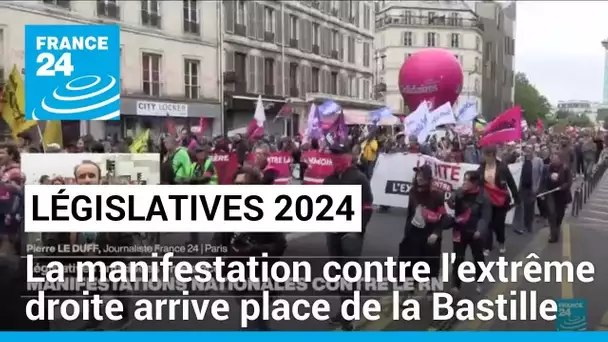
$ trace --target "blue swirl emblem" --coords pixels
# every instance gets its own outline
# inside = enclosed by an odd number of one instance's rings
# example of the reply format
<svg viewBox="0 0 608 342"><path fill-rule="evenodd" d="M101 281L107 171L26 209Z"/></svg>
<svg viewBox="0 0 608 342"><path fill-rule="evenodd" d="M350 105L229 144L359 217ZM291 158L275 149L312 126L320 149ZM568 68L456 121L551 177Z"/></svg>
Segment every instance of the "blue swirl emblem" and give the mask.
<svg viewBox="0 0 608 342"><path fill-rule="evenodd" d="M66 83L64 87L55 88L52 94L45 96L37 107L33 110L32 114L33 120L43 120L47 119L58 120L110 120L120 117L120 88L117 79L110 75L103 76L91 75L85 75L73 79ZM41 116L49 116L49 118L37 118L36 111L39 107L43 112L47 112Z"/></svg>

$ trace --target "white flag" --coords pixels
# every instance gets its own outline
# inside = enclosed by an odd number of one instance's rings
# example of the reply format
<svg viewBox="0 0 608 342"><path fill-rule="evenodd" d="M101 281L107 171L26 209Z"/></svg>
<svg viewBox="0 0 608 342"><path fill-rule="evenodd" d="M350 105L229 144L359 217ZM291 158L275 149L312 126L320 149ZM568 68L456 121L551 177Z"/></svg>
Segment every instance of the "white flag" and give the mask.
<svg viewBox="0 0 608 342"><path fill-rule="evenodd" d="M451 104L448 102L433 110L429 115L429 125L430 130L435 130L438 126L455 124L456 120L453 112Z"/></svg>

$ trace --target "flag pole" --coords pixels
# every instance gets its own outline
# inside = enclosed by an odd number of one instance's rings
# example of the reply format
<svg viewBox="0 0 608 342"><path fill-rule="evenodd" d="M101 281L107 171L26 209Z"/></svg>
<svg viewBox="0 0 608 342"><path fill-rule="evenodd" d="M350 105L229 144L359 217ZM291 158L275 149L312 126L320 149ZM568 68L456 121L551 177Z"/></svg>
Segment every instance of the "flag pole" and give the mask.
<svg viewBox="0 0 608 342"><path fill-rule="evenodd" d="M46 153L47 148L46 147L44 140L43 133L40 127L39 122L40 121L37 121L36 126L39 137L42 147L44 153Z"/></svg>

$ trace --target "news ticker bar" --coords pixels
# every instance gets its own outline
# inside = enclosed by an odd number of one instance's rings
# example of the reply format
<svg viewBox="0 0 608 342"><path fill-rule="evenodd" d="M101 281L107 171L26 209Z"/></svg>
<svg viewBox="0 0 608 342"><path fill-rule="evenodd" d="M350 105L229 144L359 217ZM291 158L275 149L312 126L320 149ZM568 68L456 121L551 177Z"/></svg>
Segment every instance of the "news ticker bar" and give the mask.
<svg viewBox="0 0 608 342"><path fill-rule="evenodd" d="M608 331L581 332L574 334L570 332L444 332L439 334L435 332L374 332L362 331L338 332L334 331L326 332L285 331L277 332L240 331L236 332L161 332L154 331L146 332L101 332L92 331L88 332L0 332L0 341L40 342L41 338L48 342L81 342L85 340L89 342L131 342L135 340L144 340L148 342L185 341L205 341L242 342L244 338L248 341L275 342L310 342L310 340L340 342L400 341L451 342L490 341L494 342L537 341L543 338L551 338L551 342L571 342L575 339L582 342L605 342L608 335Z"/></svg>

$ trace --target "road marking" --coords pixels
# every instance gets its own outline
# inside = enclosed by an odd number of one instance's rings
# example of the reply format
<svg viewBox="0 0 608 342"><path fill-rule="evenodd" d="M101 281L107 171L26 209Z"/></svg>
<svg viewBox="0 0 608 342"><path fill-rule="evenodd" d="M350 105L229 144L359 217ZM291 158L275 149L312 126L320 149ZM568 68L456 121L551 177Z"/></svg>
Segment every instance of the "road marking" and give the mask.
<svg viewBox="0 0 608 342"><path fill-rule="evenodd" d="M608 205L592 203L593 202L591 202L587 203L588 206L600 208L608 208Z"/></svg>
<svg viewBox="0 0 608 342"><path fill-rule="evenodd" d="M608 215L608 212L606 211L602 211L589 209L585 209L584 208L583 213L587 213L603 215Z"/></svg>
<svg viewBox="0 0 608 342"><path fill-rule="evenodd" d="M588 203L592 201L595 202L599 202L608 203L608 198L595 197L595 196L589 201L588 202Z"/></svg>
<svg viewBox="0 0 608 342"><path fill-rule="evenodd" d="M588 217L577 217L577 220L588 221L592 221L601 223L606 224L608 224L608 220L599 219Z"/></svg>
<svg viewBox="0 0 608 342"><path fill-rule="evenodd" d="M519 261L521 262L525 262L526 258L530 253L534 253L540 256L547 247L547 241L549 229L546 227L538 231L536 235L512 261L515 262ZM472 321L462 322L455 324L452 330L467 331L491 330L491 326L497 321L495 320L487 321L476 320ZM516 283L496 283L492 286L484 297L485 299L495 300L498 295L508 293L519 288L520 282ZM480 328L485 325L484 329Z"/></svg>
<svg viewBox="0 0 608 342"><path fill-rule="evenodd" d="M579 231L592 230L595 232L604 234L608 234L608 229L606 229L606 224L594 223L593 224L587 223L579 223L575 229Z"/></svg>
<svg viewBox="0 0 608 342"><path fill-rule="evenodd" d="M571 236L570 225L568 222L564 222L562 229L562 250L563 260L572 262ZM571 282L563 281L561 288L562 299L569 299L574 297L573 291L573 285Z"/></svg>

